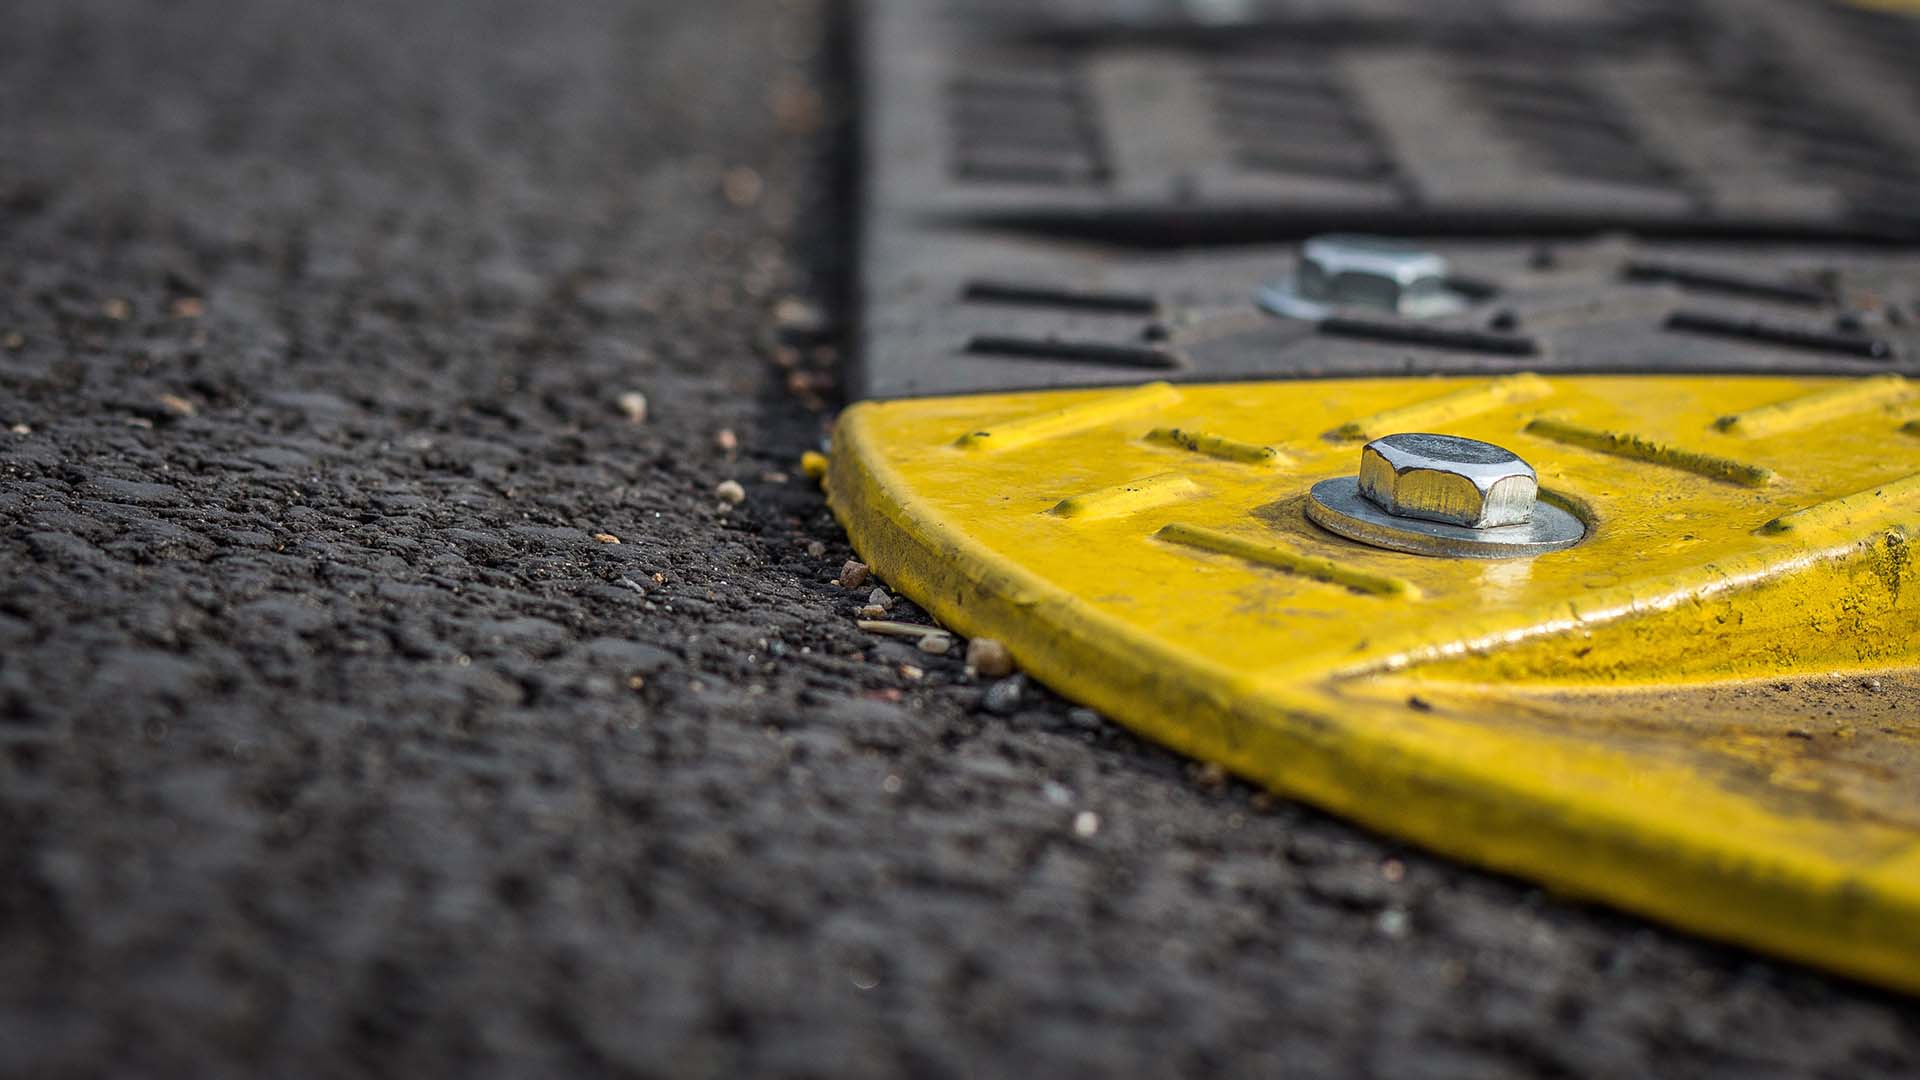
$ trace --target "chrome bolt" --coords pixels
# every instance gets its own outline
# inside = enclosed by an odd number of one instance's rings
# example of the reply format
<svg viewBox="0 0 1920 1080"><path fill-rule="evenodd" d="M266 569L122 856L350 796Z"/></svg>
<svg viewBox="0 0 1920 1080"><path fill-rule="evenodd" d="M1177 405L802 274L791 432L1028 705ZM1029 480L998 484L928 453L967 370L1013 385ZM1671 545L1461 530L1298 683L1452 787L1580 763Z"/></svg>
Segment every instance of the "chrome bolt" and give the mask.
<svg viewBox="0 0 1920 1080"><path fill-rule="evenodd" d="M1299 297L1332 305L1370 307L1418 317L1458 308L1458 300L1447 288L1448 263L1443 256L1403 242L1371 236L1336 234L1311 238L1303 245L1295 284Z"/></svg>
<svg viewBox="0 0 1920 1080"><path fill-rule="evenodd" d="M1445 435L1406 432L1376 439L1364 446L1359 474L1325 479L1311 486L1305 510L1306 517L1334 534L1387 550L1437 557L1494 559L1537 555L1579 544L1588 531L1586 522L1552 500L1540 499L1535 470L1511 452L1490 443Z"/></svg>
<svg viewBox="0 0 1920 1080"><path fill-rule="evenodd" d="M1448 435L1409 433L1378 437L1363 448L1358 479L1359 494L1391 515L1478 529L1525 524L1531 521L1538 494L1537 475L1531 466L1510 451L1490 443Z"/></svg>

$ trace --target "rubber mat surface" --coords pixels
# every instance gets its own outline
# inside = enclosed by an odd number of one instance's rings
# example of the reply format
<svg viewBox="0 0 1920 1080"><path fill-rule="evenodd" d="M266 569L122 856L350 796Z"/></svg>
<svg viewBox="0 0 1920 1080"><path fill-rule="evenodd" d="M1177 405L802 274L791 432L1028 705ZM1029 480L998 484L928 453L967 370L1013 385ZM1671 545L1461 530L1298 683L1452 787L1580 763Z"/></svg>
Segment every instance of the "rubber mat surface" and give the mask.
<svg viewBox="0 0 1920 1080"><path fill-rule="evenodd" d="M1912 371L1916 225L1920 223L1920 77L1899 55L1920 19L1796 1L1628 5L1146 4L1115 10L1075 4L997 5L910 0L867 8L863 347L853 389L865 397L1126 382L1145 368L1172 379L1388 374L1396 370L1869 371L1860 342L1807 343L1856 311L1898 325L1857 336L1885 338L1877 370L1901 356ZM1315 232L1474 237L1448 244L1473 302L1432 342L1367 326L1329 346L1309 327L1254 318L1251 299L1263 283L1292 272L1293 242ZM1801 340L1783 351L1781 333L1720 334L1715 342L1670 337L1673 316L1683 325L1757 321ZM1559 241L1628 229L1640 242ZM1475 337L1491 324L1520 334Z"/></svg>

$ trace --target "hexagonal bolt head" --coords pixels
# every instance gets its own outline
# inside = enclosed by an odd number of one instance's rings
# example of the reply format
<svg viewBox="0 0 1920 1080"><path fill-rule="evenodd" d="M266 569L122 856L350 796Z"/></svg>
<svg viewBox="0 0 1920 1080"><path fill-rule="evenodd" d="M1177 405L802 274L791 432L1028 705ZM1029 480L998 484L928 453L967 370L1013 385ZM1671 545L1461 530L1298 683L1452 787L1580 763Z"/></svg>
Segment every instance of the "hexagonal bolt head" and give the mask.
<svg viewBox="0 0 1920 1080"><path fill-rule="evenodd" d="M1336 305L1371 307L1416 317L1453 302L1446 285L1448 265L1444 257L1402 242L1377 237L1339 234L1311 238L1303 245L1295 286L1301 297Z"/></svg>
<svg viewBox="0 0 1920 1080"><path fill-rule="evenodd" d="M1476 440L1438 434L1410 433L1390 435L1372 441L1363 448L1358 483L1362 495L1389 513L1399 516L1475 528L1489 528L1530 522L1538 491L1537 474L1526 462L1504 448Z"/></svg>

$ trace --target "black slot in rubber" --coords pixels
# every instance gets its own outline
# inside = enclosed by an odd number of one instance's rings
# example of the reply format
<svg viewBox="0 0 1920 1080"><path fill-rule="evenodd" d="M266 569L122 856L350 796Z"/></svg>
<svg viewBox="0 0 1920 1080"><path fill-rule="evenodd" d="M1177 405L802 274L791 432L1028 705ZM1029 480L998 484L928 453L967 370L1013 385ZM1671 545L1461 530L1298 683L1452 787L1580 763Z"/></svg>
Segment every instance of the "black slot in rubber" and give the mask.
<svg viewBox="0 0 1920 1080"><path fill-rule="evenodd" d="M1830 293L1815 287L1759 278L1728 272L1687 267L1663 262L1637 260L1628 262L1622 270L1625 280L1640 282L1666 282L1693 289L1793 303L1823 305L1832 302Z"/></svg>
<svg viewBox="0 0 1920 1080"><path fill-rule="evenodd" d="M962 298L967 301L1029 305L1118 314L1153 315L1159 310L1158 300L1150 294L1064 288L1051 286L974 279L963 285Z"/></svg>
<svg viewBox="0 0 1920 1080"><path fill-rule="evenodd" d="M1894 358L1894 349L1891 343L1882 339L1756 320L1725 317L1702 312L1678 311L1669 316L1665 324L1668 330L1697 333L1882 360Z"/></svg>
<svg viewBox="0 0 1920 1080"><path fill-rule="evenodd" d="M1422 325L1342 316L1324 318L1316 325L1319 331L1326 334L1384 342L1488 353L1509 356L1531 356L1539 353L1538 342L1530 336L1494 333L1465 329Z"/></svg>
<svg viewBox="0 0 1920 1080"><path fill-rule="evenodd" d="M1180 366L1178 358L1170 352L1156 348L1100 342L993 335L978 335L969 340L965 350L970 354L1021 359L1056 360L1136 368L1169 369Z"/></svg>

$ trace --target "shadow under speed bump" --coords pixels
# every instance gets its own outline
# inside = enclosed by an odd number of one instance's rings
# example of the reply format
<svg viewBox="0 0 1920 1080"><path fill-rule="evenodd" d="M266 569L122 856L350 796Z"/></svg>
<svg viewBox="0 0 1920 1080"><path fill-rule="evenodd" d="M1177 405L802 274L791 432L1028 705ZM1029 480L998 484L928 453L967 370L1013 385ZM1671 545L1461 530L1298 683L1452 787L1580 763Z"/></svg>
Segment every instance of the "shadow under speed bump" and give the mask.
<svg viewBox="0 0 1920 1080"><path fill-rule="evenodd" d="M1911 554L1920 525L1920 441L1901 434L1920 398L1896 376L1838 395L1860 381L1834 377L1534 376L1359 379L1030 392L855 404L840 419L827 480L830 502L866 560L891 583L962 633L999 638L1032 675L1151 738L1388 833L1691 929L1909 991L1920 991L1920 591ZM1399 429L1401 420L1510 448L1537 469L1540 496L1581 519L1586 536L1571 549L1498 561L1413 555L1371 547L1321 529L1304 512L1314 483L1354 473L1360 442Z"/></svg>

